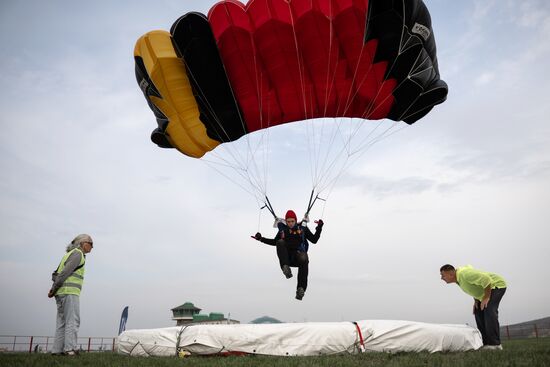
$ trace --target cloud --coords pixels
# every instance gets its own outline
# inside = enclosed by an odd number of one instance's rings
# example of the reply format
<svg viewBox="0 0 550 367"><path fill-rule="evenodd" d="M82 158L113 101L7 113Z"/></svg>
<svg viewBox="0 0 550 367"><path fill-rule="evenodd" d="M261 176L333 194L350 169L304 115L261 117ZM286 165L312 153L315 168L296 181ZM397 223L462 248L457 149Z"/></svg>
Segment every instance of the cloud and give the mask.
<svg viewBox="0 0 550 367"><path fill-rule="evenodd" d="M475 80L475 84L478 85L485 85L490 83L494 81L495 77L495 73L489 72L487 72L482 74Z"/></svg>
<svg viewBox="0 0 550 367"><path fill-rule="evenodd" d="M525 1L518 4L517 2L508 2L508 6L516 10L512 13L514 22L523 27L529 28L548 27L548 20L550 13L550 9L547 2L543 0Z"/></svg>

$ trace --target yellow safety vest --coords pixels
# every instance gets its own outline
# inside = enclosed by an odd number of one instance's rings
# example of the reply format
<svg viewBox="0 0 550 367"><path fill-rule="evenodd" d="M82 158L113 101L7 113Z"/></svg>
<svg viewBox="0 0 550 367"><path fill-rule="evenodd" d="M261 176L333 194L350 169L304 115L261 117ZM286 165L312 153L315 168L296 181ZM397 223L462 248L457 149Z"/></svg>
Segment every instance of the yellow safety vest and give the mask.
<svg viewBox="0 0 550 367"><path fill-rule="evenodd" d="M79 296L82 288L84 276L84 270L85 258L84 254L80 248L75 248L65 254L61 261L60 265L58 266L57 273L61 273L65 267L65 263L71 254L75 251L81 252L81 260L78 269L73 272L64 282L55 295L75 295Z"/></svg>

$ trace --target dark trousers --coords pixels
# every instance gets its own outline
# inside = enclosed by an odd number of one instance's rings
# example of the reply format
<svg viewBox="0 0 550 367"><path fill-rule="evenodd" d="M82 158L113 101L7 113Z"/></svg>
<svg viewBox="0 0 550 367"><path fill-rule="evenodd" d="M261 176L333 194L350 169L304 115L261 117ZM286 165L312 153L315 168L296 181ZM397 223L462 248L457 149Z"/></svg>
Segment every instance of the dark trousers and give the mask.
<svg viewBox="0 0 550 367"><path fill-rule="evenodd" d="M491 297L487 307L483 310L480 309L480 301L475 300L477 307L474 312L477 327L481 332L484 345L501 345L500 336L500 328L498 318L498 308L501 300L507 288L498 289L498 288L491 290Z"/></svg>
<svg viewBox="0 0 550 367"><path fill-rule="evenodd" d="M298 251L296 247L287 245L289 244L283 240L278 240L276 244L277 254L281 268L285 265L292 267L298 267L297 288L302 288L305 290L307 289L308 267L309 261L307 253Z"/></svg>

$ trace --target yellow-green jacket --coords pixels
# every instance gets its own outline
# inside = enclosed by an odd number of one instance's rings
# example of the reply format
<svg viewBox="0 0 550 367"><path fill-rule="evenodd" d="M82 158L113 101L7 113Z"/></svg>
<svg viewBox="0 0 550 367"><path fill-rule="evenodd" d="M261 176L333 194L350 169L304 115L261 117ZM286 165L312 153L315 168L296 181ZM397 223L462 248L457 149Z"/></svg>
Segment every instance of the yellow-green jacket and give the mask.
<svg viewBox="0 0 550 367"><path fill-rule="evenodd" d="M503 277L497 274L474 269L470 264L456 269L457 284L464 292L478 300L482 300L484 295L484 291L489 285L492 289L499 288L506 288L507 285Z"/></svg>

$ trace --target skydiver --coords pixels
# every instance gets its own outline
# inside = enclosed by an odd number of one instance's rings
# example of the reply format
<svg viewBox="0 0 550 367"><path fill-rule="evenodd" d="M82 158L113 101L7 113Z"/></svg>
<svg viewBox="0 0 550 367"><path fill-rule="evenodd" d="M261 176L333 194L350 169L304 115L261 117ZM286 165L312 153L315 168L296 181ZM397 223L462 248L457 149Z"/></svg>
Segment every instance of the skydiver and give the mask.
<svg viewBox="0 0 550 367"><path fill-rule="evenodd" d="M265 238L259 232L250 237L268 245L276 246L281 269L287 280L293 276L290 267L298 267L297 287L295 299L301 300L304 296L307 287L308 267L309 261L307 253L309 246L309 241L316 244L319 239L324 223L321 219L314 222L317 224L315 233L311 232L307 225L308 218L307 217L298 224L297 217L294 211L288 210L285 216L285 220L279 219L277 221L278 232L273 239Z"/></svg>

